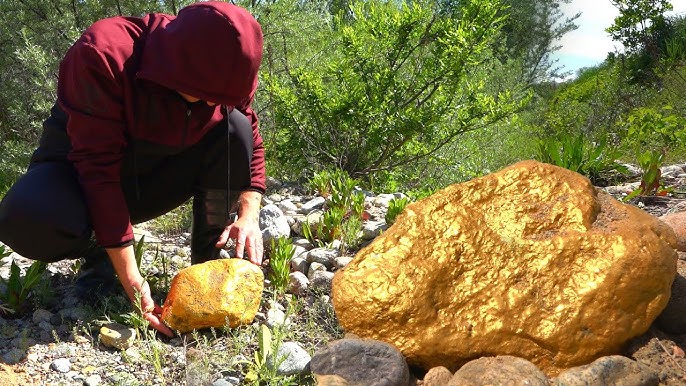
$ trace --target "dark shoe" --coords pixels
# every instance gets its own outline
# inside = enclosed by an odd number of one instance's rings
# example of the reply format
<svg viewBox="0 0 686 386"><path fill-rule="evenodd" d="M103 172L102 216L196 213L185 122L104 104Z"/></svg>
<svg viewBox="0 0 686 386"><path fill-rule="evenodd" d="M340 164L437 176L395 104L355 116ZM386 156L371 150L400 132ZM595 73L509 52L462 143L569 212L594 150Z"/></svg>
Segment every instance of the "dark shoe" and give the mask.
<svg viewBox="0 0 686 386"><path fill-rule="evenodd" d="M119 283L116 277L116 273L106 252L103 247L96 247L84 256L84 261L80 269L74 285L74 292L79 299L86 302L93 302L116 293L118 288Z"/></svg>
<svg viewBox="0 0 686 386"><path fill-rule="evenodd" d="M212 189L199 190L194 196L193 201L193 217L191 233L191 264L196 264L220 258L220 249L215 246L216 242L226 226L228 225L230 217L230 212L229 208L233 209L236 205L239 193L234 191L228 192L224 190Z"/></svg>

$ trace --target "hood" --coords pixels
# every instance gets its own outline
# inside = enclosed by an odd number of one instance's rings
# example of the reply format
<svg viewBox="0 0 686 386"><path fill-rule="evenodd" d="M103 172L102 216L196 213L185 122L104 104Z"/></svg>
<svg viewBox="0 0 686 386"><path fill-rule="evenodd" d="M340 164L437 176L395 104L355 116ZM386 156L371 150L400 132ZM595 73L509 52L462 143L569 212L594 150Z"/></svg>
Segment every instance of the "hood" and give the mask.
<svg viewBox="0 0 686 386"><path fill-rule="evenodd" d="M261 28L255 18L244 9L226 2L209 1L194 4L183 8L175 18L170 18L168 23L159 24L150 32L146 41L138 77L152 81L170 89L176 90L203 100L231 106L243 106L252 98L257 86L257 76L262 57L263 38Z"/></svg>

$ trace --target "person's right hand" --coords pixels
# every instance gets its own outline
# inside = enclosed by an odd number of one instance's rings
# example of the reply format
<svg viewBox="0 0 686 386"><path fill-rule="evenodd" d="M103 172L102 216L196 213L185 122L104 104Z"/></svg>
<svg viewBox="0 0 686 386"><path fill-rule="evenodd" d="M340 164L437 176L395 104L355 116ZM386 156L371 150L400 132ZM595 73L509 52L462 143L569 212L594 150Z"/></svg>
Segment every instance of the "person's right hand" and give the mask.
<svg viewBox="0 0 686 386"><path fill-rule="evenodd" d="M156 305L151 296L151 291L148 283L143 278L138 268L135 257L133 246L125 246L127 247L110 248L106 249L114 268L125 291L129 299L133 305L150 324L150 326L167 336L172 337L174 332L161 321L162 308ZM140 309L138 309L139 305L140 300Z"/></svg>
<svg viewBox="0 0 686 386"><path fill-rule="evenodd" d="M151 296L151 291L148 282L144 281L140 287L140 302L142 315L150 324L150 326L168 337L173 337L174 333L167 325L165 325L161 319L162 307L155 304Z"/></svg>

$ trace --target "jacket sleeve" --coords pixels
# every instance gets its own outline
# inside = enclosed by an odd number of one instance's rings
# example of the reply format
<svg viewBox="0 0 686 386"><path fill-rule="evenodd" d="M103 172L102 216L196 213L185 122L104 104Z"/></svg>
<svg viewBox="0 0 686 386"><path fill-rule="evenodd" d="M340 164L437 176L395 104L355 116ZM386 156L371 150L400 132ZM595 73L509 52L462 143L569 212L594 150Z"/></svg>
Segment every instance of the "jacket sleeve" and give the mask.
<svg viewBox="0 0 686 386"><path fill-rule="evenodd" d="M266 190L265 152L262 138L258 126L258 119L257 115L252 108L252 102L255 90L252 94L241 106L236 106L236 108L244 114L250 121L252 125L253 139L253 151L251 163L251 184L250 189L264 194Z"/></svg>
<svg viewBox="0 0 686 386"><path fill-rule="evenodd" d="M121 187L120 176L121 165L126 145L122 79L116 79L121 72L114 59L105 57L97 48L86 42L80 40L73 45L61 63L59 72L58 101L68 115L67 132L71 140L72 148L68 158L75 165L86 200L96 238L103 247L121 246L132 242L133 236L129 213Z"/></svg>

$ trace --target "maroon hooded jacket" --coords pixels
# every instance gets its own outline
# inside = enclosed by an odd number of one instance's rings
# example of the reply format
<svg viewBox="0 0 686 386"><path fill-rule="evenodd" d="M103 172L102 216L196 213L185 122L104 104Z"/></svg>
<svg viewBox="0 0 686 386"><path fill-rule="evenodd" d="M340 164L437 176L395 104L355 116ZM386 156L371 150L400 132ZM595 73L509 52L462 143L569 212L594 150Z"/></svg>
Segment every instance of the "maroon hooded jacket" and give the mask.
<svg viewBox="0 0 686 386"><path fill-rule="evenodd" d="M257 84L257 75L262 56L262 33L259 24L246 10L225 2L202 2L183 8L176 17L163 14L150 14L141 18L117 17L101 20L93 24L68 51L60 66L58 89L58 103L68 116L67 131L73 147L68 157L76 167L86 198L97 240L103 246L123 245L131 241L133 237L129 214L120 183L121 164L128 145L135 140L161 145L174 154L196 143L221 120L226 118L226 110L221 105L239 109L252 122L254 145L251 166L252 179L250 189L265 192L264 151L255 113L251 107ZM201 102L190 107L177 91L218 104L212 108Z"/></svg>

